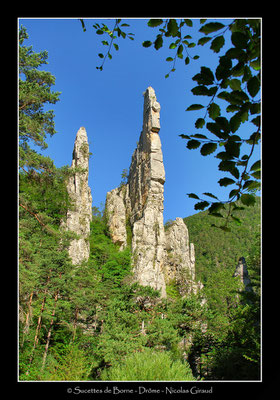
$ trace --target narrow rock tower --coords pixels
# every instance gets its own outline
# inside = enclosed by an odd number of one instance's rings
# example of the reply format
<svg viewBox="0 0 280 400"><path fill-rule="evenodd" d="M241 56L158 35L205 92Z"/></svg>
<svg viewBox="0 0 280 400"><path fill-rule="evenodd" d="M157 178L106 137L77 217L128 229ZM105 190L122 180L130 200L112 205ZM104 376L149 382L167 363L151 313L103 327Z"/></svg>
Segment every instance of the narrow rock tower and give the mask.
<svg viewBox="0 0 280 400"><path fill-rule="evenodd" d="M153 87L148 87L144 95L143 127L138 145L132 157L128 180L128 191L130 203L130 221L132 228L132 252L134 263L134 274L135 280L144 286L149 286L161 291L162 296L166 295L165 281L164 277L165 239L163 219L163 209L165 173L161 145L161 141L158 133L160 129L160 105L157 101Z"/></svg>
<svg viewBox="0 0 280 400"><path fill-rule="evenodd" d="M143 126L137 147L133 153L127 183L107 193L106 204L106 213L108 226L112 241L120 246L120 250L124 249L127 245L131 245L134 280L144 286L149 286L160 291L162 297L166 297L166 284L175 284L179 287L179 291L182 296L192 293L197 293L202 286L200 282L195 282L195 266L194 245L189 243L189 237L187 228L182 218L177 218L165 232L163 221L163 209L165 174L161 144L159 133L160 127L160 105L157 101L154 89L149 86L144 94ZM128 235L128 225L132 234Z"/></svg>
<svg viewBox="0 0 280 400"><path fill-rule="evenodd" d="M81 127L77 133L74 146L71 169L73 170L73 174L69 178L67 185L67 190L72 203L70 208L67 213L66 221L63 225L63 228L73 232L79 237L71 241L69 248L69 253L73 264L79 266L84 260L88 260L90 251L88 238L90 231L90 222L92 218L92 200L91 191L88 185L89 159L89 148L87 134L85 128Z"/></svg>

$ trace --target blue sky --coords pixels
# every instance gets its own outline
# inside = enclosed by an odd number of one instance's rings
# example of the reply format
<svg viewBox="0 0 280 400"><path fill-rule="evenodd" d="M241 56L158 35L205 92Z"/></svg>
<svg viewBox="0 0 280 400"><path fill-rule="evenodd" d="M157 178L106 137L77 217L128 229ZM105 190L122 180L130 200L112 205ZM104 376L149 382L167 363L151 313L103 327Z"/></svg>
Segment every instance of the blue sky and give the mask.
<svg viewBox="0 0 280 400"><path fill-rule="evenodd" d="M85 19L87 31L83 32L79 19L19 19L19 24L27 28L29 39L23 44L32 45L35 52L47 50L49 64L43 67L56 77L56 83L53 90L62 92L58 103L50 107L55 112L55 126L58 133L47 140L48 149L43 152L53 159L57 167L71 164L72 154L76 134L81 125L86 128L92 154L90 162L89 184L91 188L94 206L100 207L105 204L106 193L119 185L122 171L129 168L132 156L142 129L143 93L149 85L153 87L161 107L161 128L160 133L166 177L164 193L164 221L195 214L194 206L195 200L188 198L186 194L192 192L200 195L204 192L211 192L223 200L227 199L228 189L220 187L217 181L227 175L218 171L219 160L213 156L201 157L199 150L186 150L186 142L177 135L197 133L194 124L197 118L204 116L204 110L188 112L184 110L193 103L207 104L210 98L193 96L190 90L197 84L191 78L200 71L201 64L213 68L218 64L218 57L207 46L190 49L192 56L199 54L199 60L193 61L186 67L183 60L178 60L175 71L166 80L165 76L173 66L164 59L174 54L168 48L170 43L169 39L158 52L153 47L143 48L141 44L144 40L154 40L158 29L147 27L147 19L124 19L123 22L131 25L126 31L134 33L135 40L118 38L119 51L112 50L112 60L107 59L102 72L95 68L102 64L98 54L106 49L100 41L109 39L104 35L97 35L92 27L94 23L104 23L113 30L114 19ZM194 25L188 33L196 40L203 35L197 32L200 24L198 19L193 19ZM243 123L241 137L247 137L254 131ZM253 162L260 158L259 148L255 153ZM218 19L228 25L228 20ZM221 51L222 56L226 46ZM205 133L200 128L199 133Z"/></svg>

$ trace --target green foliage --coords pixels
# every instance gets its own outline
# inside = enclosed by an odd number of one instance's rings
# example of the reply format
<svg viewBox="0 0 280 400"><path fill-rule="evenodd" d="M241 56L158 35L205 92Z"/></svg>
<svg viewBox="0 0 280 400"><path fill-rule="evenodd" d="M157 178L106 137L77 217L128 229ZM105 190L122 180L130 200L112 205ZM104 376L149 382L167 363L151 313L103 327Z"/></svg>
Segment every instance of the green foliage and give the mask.
<svg viewBox="0 0 280 400"><path fill-rule="evenodd" d="M218 166L219 170L231 175L221 179L217 182L223 187L228 186L223 184L225 179L232 179L230 184L234 184L235 188L229 192L227 200L219 200L220 204L233 204L244 195L254 197L256 192L260 189L260 165L256 172L250 170L250 162L256 145L260 143L261 136L260 117L260 41L261 19L239 19L229 20L227 25L218 21L209 21L201 19L199 32L204 35L198 39L196 44L192 39L191 31L193 24L192 19L150 19L146 24L154 30L159 29L154 41L146 40L142 42L143 47L154 47L157 51L162 48L165 40L172 40L169 45L172 55L166 58L166 62L172 62L172 68L164 77L168 78L171 72L174 72L177 60L183 59L187 67L191 60L198 60L200 55L191 56L190 49L210 44L210 49L217 55L227 44L231 47L217 59L218 64L215 70L201 65L200 72L195 74L192 79L199 85L191 89L194 95L209 98L208 104L196 103L188 106L186 111L196 111L205 109L205 115L197 119L194 128L199 129L206 127L208 131L207 135L195 134L191 135L181 134L182 138L187 140L187 148L191 150L200 148L201 156L215 155L220 161ZM106 25L93 24L97 34L109 33L111 40L117 38L113 34L116 30L119 36L126 38L126 34L118 28L122 19L116 19L114 30L110 31ZM208 207L210 213L212 213L211 203L199 198L200 203L193 208L201 210ZM244 138L236 134L243 123L248 125L248 136ZM228 219L220 214L220 218L225 218L224 224L219 227L223 230L227 230ZM243 152L244 144L251 146L250 151ZM100 54L104 60L102 66L97 68L102 70L106 56ZM253 201L245 202L244 205L252 205ZM224 147L224 151L216 152L220 147ZM85 30L85 24L81 19L83 30ZM206 122L208 117L215 122ZM224 102L228 103L225 114L225 106ZM107 46L109 42L101 42Z"/></svg>
<svg viewBox="0 0 280 400"><path fill-rule="evenodd" d="M78 268L72 265L67 251L72 234L61 231L60 225L70 205L65 183L70 171L66 168L56 169L52 160L37 153L31 146L46 147L45 137L54 133L51 114L43 116L44 102L55 102L57 96L49 91L55 79L47 73L41 73L36 70L47 58L46 52L36 54L22 45L27 32L22 28L20 35L20 54L21 72L27 78L20 83L20 112L21 135L20 143L19 210L19 380L156 380L185 381L198 379L258 379L260 358L260 263L259 214L260 200L251 195L260 176L260 162L254 163L250 169L239 200L228 206L220 202L214 194L205 191L207 202L192 192L189 197L199 200L196 209L210 208L211 216L203 212L186 219L190 234L196 246L197 275L205 285L202 295L208 297L204 305L199 295L180 297L174 281L167 286L167 299L161 299L158 291L132 283L130 247L120 252L118 246L111 242L105 215L94 207L90 236L90 259ZM238 78L229 79L230 65L224 58L215 74L205 66L196 78L198 85L194 91L198 95L215 96L216 92L208 87L219 77L227 77L232 93L222 95L230 104L230 112L240 112L239 116L229 120L220 116L222 110L215 102L210 104L208 112L213 122L207 122L206 127L219 139L226 140L225 151L217 154L225 171L229 171L238 180L233 160L239 157L239 138L229 134L239 127L239 118L246 120L246 112L259 113L258 103L248 98L257 96L258 84L253 74L244 80L249 96L241 93L237 70L232 75ZM184 49L194 47L189 37L181 35L182 26L192 27L192 20L149 20L149 26L162 29L153 43L156 50L161 47L165 38L171 38L170 50L177 50L174 60L182 58ZM242 255L246 258L254 292L239 292L239 281L232 276L237 260ZM231 26L234 47L230 53L231 59L240 55L251 37L246 34L246 22L237 22ZM122 21L118 19L112 32L104 25L94 24L98 35L108 34L111 40L110 46L118 50L115 35L125 38ZM222 216L232 223L231 232L207 229L209 225ZM196 134L191 136L182 135L190 147L200 147L200 142L207 139L206 135ZM216 141L202 143L201 151L205 156L215 151ZM200 31L207 35L225 28L209 23ZM209 38L214 53L222 47L222 39L218 36ZM225 177L220 180L221 187L231 185L236 180ZM204 128L206 117L196 121L197 128ZM241 102L251 101L250 109L241 108ZM250 65L257 71L259 66L254 57ZM127 220L127 236L131 239L131 228ZM201 38L198 44L203 46L208 40ZM122 176L124 185L126 176L124 171ZM245 164L248 158L243 156L242 160ZM109 46L105 39L102 45ZM250 25L258 27L252 20ZM41 127L38 121L45 121ZM198 372L198 358L201 368Z"/></svg>
<svg viewBox="0 0 280 400"><path fill-rule="evenodd" d="M230 215L228 225L231 231L224 231L220 229L209 229L209 225L216 224L216 220L220 220L218 213L228 214L228 209L219 208L219 203L215 210L216 215L208 215L207 211L200 212L184 219L189 231L190 236L195 244L196 252L196 271L199 279L206 283L208 272L212 265L221 264L229 269L234 270L239 258L243 256L247 259L252 250L255 242L255 235L260 232L260 224L261 220L260 213L260 198L256 197L255 205L247 208L242 207L240 201L236 203L236 208Z"/></svg>
<svg viewBox="0 0 280 400"><path fill-rule="evenodd" d="M56 350L53 351L54 354L49 355L51 356L45 371L44 374L44 379L51 381L79 381L86 380L91 370L91 366L87 357L86 356L85 351L80 348L78 344L71 342L71 343L60 346L59 352Z"/></svg>
<svg viewBox="0 0 280 400"><path fill-rule="evenodd" d="M45 140L48 135L52 136L55 132L54 125L54 115L52 110L44 111L44 105L49 103L54 105L59 99L59 92L52 92L51 87L55 82L55 78L51 73L37 69L42 65L47 64L47 60L48 54L46 50L39 53L33 53L32 46L26 47L23 43L28 37L25 27L21 27L19 33L19 163L20 167L31 168L37 170L42 168L49 169L52 164L51 160L40 155L30 148L28 142L43 149L47 148L47 144Z"/></svg>
<svg viewBox="0 0 280 400"><path fill-rule="evenodd" d="M183 363L179 361L173 361L168 352L157 352L151 349L145 349L144 351L132 353L128 356L118 365L107 370L104 370L101 376L102 380L133 381L191 381L195 380L187 362Z"/></svg>

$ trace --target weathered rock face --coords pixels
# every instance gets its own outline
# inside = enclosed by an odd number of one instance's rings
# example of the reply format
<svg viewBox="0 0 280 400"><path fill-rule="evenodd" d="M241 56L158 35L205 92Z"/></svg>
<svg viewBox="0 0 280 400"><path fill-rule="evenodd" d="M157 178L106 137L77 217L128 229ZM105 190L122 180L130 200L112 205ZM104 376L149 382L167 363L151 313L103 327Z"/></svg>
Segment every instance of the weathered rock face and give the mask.
<svg viewBox="0 0 280 400"><path fill-rule="evenodd" d="M246 262L244 257L241 257L238 262L235 272L233 276L235 277L239 276L242 283L243 283L245 291L250 292L254 291L253 290L251 285L251 281L249 277L247 266Z"/></svg>
<svg viewBox="0 0 280 400"><path fill-rule="evenodd" d="M126 221L127 217L126 207L125 202L126 186L122 186L111 191L107 193L106 204L106 212L107 222L112 241L120 246L120 250L122 250L126 247L127 243Z"/></svg>
<svg viewBox="0 0 280 400"><path fill-rule="evenodd" d="M85 128L81 127L77 133L74 146L71 169L73 169L74 173L69 179L67 184L67 188L72 204L71 208L67 213L66 221L63 225L63 228L72 231L80 237L71 241L69 248L69 254L74 265L80 265L82 261L89 259L89 243L88 238L90 231L90 222L92 218L92 200L91 191L88 185L89 155L89 148L87 134Z"/></svg>
<svg viewBox="0 0 280 400"><path fill-rule="evenodd" d="M189 242L189 235L187 227L182 218L177 218L168 228L165 233L166 239L166 265L165 269L167 274L167 281L175 281L181 295L184 295L192 293L197 293L203 286L200 282L196 282L195 271L195 259L194 244Z"/></svg>
<svg viewBox="0 0 280 400"><path fill-rule="evenodd" d="M187 227L181 218L177 218L166 233L164 229L163 218L163 208L165 173L160 138L158 133L160 129L160 105L157 101L153 88L148 87L144 95L143 127L137 147L133 154L127 184L122 186L107 193L106 210L108 225L112 240L120 245L122 250L127 244L126 226L129 220L132 232L132 241L131 245L133 262L134 279L142 285L151 287L161 291L162 298L166 296L166 284L174 279L182 285L182 295L193 291L197 291L199 287L195 282L195 269L194 246L189 244L189 239Z"/></svg>
<svg viewBox="0 0 280 400"><path fill-rule="evenodd" d="M165 175L160 138L158 134L160 127L159 118L160 106L156 99L155 92L150 86L146 91L144 97L143 128L138 145L132 157L128 180L128 191L130 203L130 221L132 228L132 250L134 266L134 272L135 280L144 286L150 286L157 290L161 290L162 295L165 296L164 264L165 254L165 240L163 220L163 198Z"/></svg>

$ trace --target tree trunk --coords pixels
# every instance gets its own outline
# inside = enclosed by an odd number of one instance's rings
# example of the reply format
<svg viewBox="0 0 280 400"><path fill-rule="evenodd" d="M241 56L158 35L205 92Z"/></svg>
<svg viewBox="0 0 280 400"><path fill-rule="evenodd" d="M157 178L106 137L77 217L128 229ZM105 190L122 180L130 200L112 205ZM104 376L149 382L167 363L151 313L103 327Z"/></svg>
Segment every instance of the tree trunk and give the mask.
<svg viewBox="0 0 280 400"><path fill-rule="evenodd" d="M54 307L52 314L52 318L50 324L49 330L48 331L46 344L44 353L42 363L41 372L44 369L47 355L50 341L52 330L53 325L54 323L54 319L56 307L58 296L58 292L59 294L58 290L55 296L55 300Z"/></svg>
<svg viewBox="0 0 280 400"><path fill-rule="evenodd" d="M21 347L23 347L25 338L25 336L29 331L29 323L31 312L31 308L33 296L34 292L32 291L29 297L28 306L28 311L26 315L26 319L24 328L23 329L23 336L22 340Z"/></svg>
<svg viewBox="0 0 280 400"><path fill-rule="evenodd" d="M39 314L37 325L35 334L33 347L31 353L29 361L29 366L27 371L26 374L27 375L29 374L29 370L32 363L35 350L38 343L42 320L42 316L45 306L46 298L48 287L47 288L50 279L50 275L52 271L50 268L50 270L47 279L46 287L44 293L44 297L41 305L40 316Z"/></svg>

